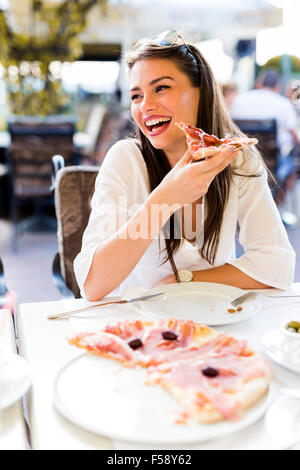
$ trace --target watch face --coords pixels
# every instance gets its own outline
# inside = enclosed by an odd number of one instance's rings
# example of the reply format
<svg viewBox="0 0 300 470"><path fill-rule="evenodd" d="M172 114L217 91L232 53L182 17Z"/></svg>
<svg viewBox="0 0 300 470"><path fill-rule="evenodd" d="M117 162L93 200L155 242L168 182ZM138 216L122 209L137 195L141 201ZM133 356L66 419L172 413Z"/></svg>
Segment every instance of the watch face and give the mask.
<svg viewBox="0 0 300 470"><path fill-rule="evenodd" d="M183 269L178 272L180 281L183 282L188 282L192 281L193 277L193 273L189 270L185 269Z"/></svg>

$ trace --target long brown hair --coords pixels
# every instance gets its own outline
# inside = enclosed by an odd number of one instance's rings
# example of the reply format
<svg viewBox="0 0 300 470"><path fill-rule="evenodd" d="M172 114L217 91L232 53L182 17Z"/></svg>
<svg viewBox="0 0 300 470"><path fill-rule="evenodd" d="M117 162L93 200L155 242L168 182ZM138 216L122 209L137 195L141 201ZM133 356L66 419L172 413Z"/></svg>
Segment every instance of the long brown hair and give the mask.
<svg viewBox="0 0 300 470"><path fill-rule="evenodd" d="M222 139L225 135L238 136L245 136L232 121L225 107L220 88L215 79L209 65L198 49L190 43L170 46L161 46L147 40L141 40L135 46L124 58L130 71L137 61L152 58L169 59L189 78L192 87L199 87L200 96L197 120L197 126L209 134L213 134ZM222 172L215 176L206 194L207 208L207 213L204 223L204 237L203 244L199 251L201 257L213 265L218 247L224 211L227 203L233 171L229 165ZM138 128L137 137L140 143L140 147L148 172L151 192L157 187L165 176L172 168L163 150L154 148L150 142ZM178 280L178 273L173 258L180 245L181 237L176 236L179 229L175 213L171 218L170 223L164 227L164 231L166 247L166 256L163 262L170 261L175 275Z"/></svg>

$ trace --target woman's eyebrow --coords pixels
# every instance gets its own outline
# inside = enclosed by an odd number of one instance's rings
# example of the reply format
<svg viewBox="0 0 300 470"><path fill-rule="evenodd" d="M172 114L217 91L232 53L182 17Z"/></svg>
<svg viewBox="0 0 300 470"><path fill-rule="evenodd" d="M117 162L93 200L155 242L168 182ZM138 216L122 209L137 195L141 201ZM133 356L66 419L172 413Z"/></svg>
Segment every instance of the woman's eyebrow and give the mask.
<svg viewBox="0 0 300 470"><path fill-rule="evenodd" d="M158 78L157 78L149 82L150 87L151 86L155 84L161 80L165 79L169 79L174 81L174 79L172 77L168 76L163 76ZM135 87L130 90L131 92L134 91L140 90L140 88L139 87Z"/></svg>

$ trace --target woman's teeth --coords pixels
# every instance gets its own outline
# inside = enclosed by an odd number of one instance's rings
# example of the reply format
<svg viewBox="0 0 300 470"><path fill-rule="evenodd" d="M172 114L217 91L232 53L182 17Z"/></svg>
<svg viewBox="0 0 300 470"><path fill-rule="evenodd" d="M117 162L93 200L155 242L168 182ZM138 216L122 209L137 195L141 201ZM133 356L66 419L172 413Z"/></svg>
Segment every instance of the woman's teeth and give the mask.
<svg viewBox="0 0 300 470"><path fill-rule="evenodd" d="M156 118L158 119L154 119L146 121L146 125L150 127L151 126L153 126L161 122L167 122L171 120L170 118Z"/></svg>
<svg viewBox="0 0 300 470"><path fill-rule="evenodd" d="M156 119L151 119L153 120L146 121L146 125L150 133L154 132L155 133L156 133L163 129L167 127L171 120L170 118L158 118Z"/></svg>

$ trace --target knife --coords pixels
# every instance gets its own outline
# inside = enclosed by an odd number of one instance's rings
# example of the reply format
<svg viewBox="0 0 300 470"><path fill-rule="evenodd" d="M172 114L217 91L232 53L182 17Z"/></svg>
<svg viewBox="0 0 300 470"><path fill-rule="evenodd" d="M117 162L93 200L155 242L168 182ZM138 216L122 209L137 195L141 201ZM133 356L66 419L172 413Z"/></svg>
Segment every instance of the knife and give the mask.
<svg viewBox="0 0 300 470"><path fill-rule="evenodd" d="M113 301L103 303L85 307L80 309L64 312L52 314L48 316L48 319L55 319L81 312L102 307L114 304L125 304L134 302L141 301L156 297L157 296L163 295L165 293L160 293L148 295L147 295L127 300L123 300Z"/></svg>

